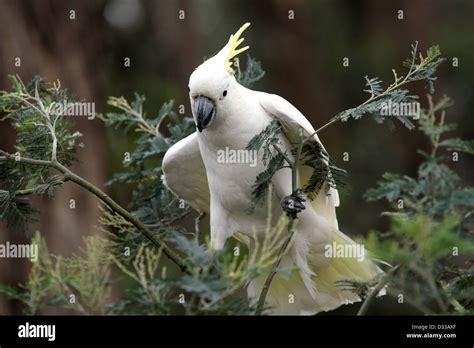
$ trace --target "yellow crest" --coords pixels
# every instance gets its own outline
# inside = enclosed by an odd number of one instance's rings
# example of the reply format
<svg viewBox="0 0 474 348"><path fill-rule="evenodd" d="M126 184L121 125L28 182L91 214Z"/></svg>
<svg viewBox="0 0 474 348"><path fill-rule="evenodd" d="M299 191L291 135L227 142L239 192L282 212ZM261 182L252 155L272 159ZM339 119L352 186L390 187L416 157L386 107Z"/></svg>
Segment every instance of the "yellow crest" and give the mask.
<svg viewBox="0 0 474 348"><path fill-rule="evenodd" d="M240 48L237 47L244 41L244 38L240 38L241 35L250 25L249 21L243 25L241 27L236 33L231 35L227 44L229 51L225 63L226 68L229 72L234 73L232 66L232 58L245 51L250 48L248 46Z"/></svg>

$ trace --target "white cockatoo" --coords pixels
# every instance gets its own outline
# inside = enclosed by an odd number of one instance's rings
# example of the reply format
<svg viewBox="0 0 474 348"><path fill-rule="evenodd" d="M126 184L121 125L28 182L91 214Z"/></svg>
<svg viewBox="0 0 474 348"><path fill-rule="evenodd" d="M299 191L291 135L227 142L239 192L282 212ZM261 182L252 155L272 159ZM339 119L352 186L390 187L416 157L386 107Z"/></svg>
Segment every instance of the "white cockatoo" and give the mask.
<svg viewBox="0 0 474 348"><path fill-rule="evenodd" d="M250 248L254 247L253 238L262 238L266 230L269 210L266 205L258 206L249 214L253 188L257 175L265 169L260 156L255 166L244 163L224 163L218 160L219 152L225 149L244 150L252 138L263 130L274 120L278 120L282 127L279 146L292 158L291 145L298 142L300 128L309 136L314 132L314 128L299 110L280 96L252 90L241 85L234 77L231 60L249 47L238 48L244 39L239 36L251 24L246 22L230 39L221 51L197 67L189 78L189 96L197 131L172 146L165 154L162 165L164 182L171 191L199 212L210 215L211 248L217 250L222 249L228 237L245 236ZM340 305L360 300L354 293L342 290L336 284L336 280L349 279L364 281L371 279L382 271L370 260L351 257L327 257L327 247L356 245L354 241L339 231L335 208L340 204L337 189L321 189L316 198L311 201L306 197L306 208L302 204L302 197L295 196L292 190L291 170L286 168L278 170L272 180L272 197L270 202L273 215L278 216L284 213L281 202L289 198L295 199L298 216L294 238L280 265L296 268L290 277L275 275L266 299L273 314L311 314L334 309ZM247 288L249 298L254 302L260 295L266 276L261 276L251 282ZM299 169L299 188L306 183L311 174L311 168L302 165ZM315 134L310 141L321 142Z"/></svg>

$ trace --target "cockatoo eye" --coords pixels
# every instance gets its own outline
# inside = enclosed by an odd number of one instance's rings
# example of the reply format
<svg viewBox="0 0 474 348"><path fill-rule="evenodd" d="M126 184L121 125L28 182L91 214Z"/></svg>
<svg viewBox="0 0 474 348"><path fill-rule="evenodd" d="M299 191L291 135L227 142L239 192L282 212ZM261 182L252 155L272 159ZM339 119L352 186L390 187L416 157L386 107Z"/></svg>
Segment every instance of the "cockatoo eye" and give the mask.
<svg viewBox="0 0 474 348"><path fill-rule="evenodd" d="M190 87L188 85L188 92L190 92Z"/></svg>
<svg viewBox="0 0 474 348"><path fill-rule="evenodd" d="M222 95L223 95L224 98L227 94L227 90L224 90Z"/></svg>

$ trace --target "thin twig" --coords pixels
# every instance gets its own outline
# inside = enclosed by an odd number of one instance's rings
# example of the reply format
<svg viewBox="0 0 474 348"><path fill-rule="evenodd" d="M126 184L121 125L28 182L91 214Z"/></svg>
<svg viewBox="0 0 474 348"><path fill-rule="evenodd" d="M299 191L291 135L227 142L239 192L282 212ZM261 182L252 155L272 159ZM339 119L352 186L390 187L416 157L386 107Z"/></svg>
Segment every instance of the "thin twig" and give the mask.
<svg viewBox="0 0 474 348"><path fill-rule="evenodd" d="M357 316L361 316L366 314L368 310L371 303L376 296L386 285L389 281L391 276L399 269L399 265L396 265L388 271L378 283L372 290L367 297L360 308L357 314Z"/></svg>
<svg viewBox="0 0 474 348"><path fill-rule="evenodd" d="M440 136L442 134L438 133L435 137L432 150L431 157L432 158L434 159L439 146ZM445 119L445 111L443 110L441 114L441 117L438 125L440 128L443 127ZM433 112L433 116L434 118L434 114Z"/></svg>
<svg viewBox="0 0 474 348"><path fill-rule="evenodd" d="M202 212L196 217L195 222L195 239L197 243L199 243L200 231L200 225L201 221L206 215L206 213Z"/></svg>
<svg viewBox="0 0 474 348"><path fill-rule="evenodd" d="M34 109L39 113L43 115L46 120L46 125L49 131L52 138L52 148L51 161L55 161L57 158L57 138L55 130L55 123L51 123L51 118L49 113L46 109L40 97L39 96L38 87L36 84L35 89L35 97L22 93L17 95L14 93L13 97L21 101ZM39 108L27 100L30 99L34 100L39 106Z"/></svg>
<svg viewBox="0 0 474 348"><path fill-rule="evenodd" d="M293 168L294 164L289 158L286 154L286 153L281 150L276 144L273 144L273 146L278 153L283 157L288 164L289 168Z"/></svg>
<svg viewBox="0 0 474 348"><path fill-rule="evenodd" d="M261 291L258 301L256 314L261 315L263 310L270 287L274 277L276 274L283 258L287 250L289 244L293 236L294 232L294 222L296 218L290 217L290 221L288 227L288 232L289 230L288 236L281 248L278 254L277 260L273 266L271 272L267 277Z"/></svg>

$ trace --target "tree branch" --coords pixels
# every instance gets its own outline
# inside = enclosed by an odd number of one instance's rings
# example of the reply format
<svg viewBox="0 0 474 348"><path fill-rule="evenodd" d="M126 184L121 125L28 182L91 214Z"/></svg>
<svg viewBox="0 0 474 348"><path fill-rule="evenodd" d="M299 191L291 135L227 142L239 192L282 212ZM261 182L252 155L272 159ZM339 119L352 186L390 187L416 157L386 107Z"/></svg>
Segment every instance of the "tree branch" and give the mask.
<svg viewBox="0 0 474 348"><path fill-rule="evenodd" d="M403 79L397 76L395 71L393 69L394 75L394 82L389 86L381 93L377 95L373 94L366 100L358 106L353 109L355 109L363 107L368 104L368 103L386 96L390 93L397 89L398 89L409 82L411 82L410 78L421 69L423 65L421 63L414 68L415 63L413 60L412 65L407 74ZM332 124L335 123L341 119L338 115L330 119L331 120L316 130L304 139L303 144L310 140L321 131Z"/></svg>
<svg viewBox="0 0 474 348"><path fill-rule="evenodd" d="M290 160L286 153L281 150L276 144L273 144L274 149L284 158L290 168L293 168L294 165L293 161Z"/></svg>
<svg viewBox="0 0 474 348"><path fill-rule="evenodd" d="M399 265L396 265L388 271L378 283L372 290L367 297L360 308L357 314L357 316L362 316L366 314L368 310L371 303L376 296L385 286L389 281L390 277L399 269Z"/></svg>
<svg viewBox="0 0 474 348"><path fill-rule="evenodd" d="M71 181L75 183L93 194L110 207L115 212L130 222L139 230L156 246L163 249L163 253L172 261L184 272L186 272L186 266L183 259L163 241L160 237L156 236L153 232L134 215L129 212L112 199L104 192L94 185L83 178L77 175L57 161L48 161L17 157L0 149L0 161L4 161L8 160L21 162L26 164L44 166L52 168L64 174L65 181Z"/></svg>

